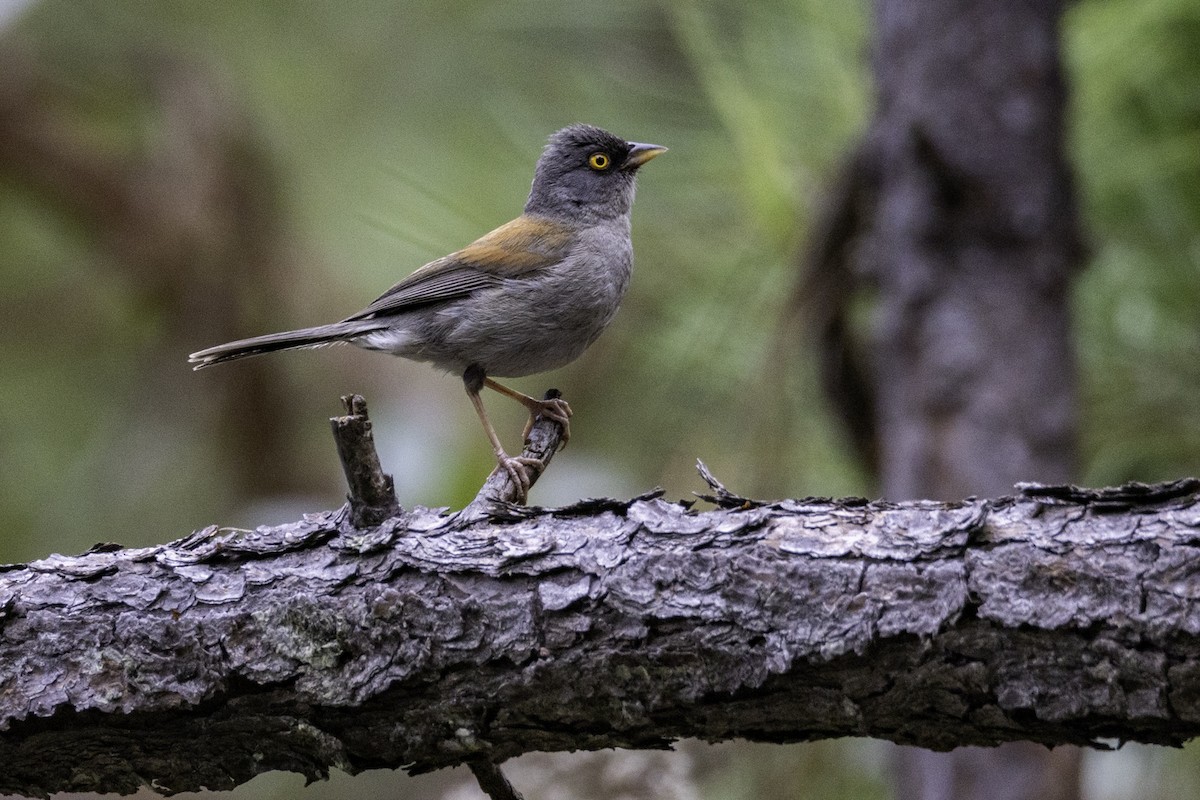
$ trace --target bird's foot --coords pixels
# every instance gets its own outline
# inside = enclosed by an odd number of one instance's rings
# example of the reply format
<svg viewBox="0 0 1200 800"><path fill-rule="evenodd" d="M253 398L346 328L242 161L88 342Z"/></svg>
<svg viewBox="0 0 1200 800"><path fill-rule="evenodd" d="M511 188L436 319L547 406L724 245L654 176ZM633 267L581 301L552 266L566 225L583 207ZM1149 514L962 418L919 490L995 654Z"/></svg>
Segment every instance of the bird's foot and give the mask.
<svg viewBox="0 0 1200 800"><path fill-rule="evenodd" d="M523 432L523 440L527 442L533 426L538 416L544 417L559 424L562 429L561 445L565 446L570 438L570 424L569 420L573 413L568 403L560 398L541 400L530 398L527 404L530 415Z"/></svg>
<svg viewBox="0 0 1200 800"><path fill-rule="evenodd" d="M527 503L529 490L532 482L529 469L535 470L534 476L539 475L545 467L544 463L536 458L522 456L512 457L500 451L497 455L498 469L504 469L511 479L517 491L515 502L522 504Z"/></svg>

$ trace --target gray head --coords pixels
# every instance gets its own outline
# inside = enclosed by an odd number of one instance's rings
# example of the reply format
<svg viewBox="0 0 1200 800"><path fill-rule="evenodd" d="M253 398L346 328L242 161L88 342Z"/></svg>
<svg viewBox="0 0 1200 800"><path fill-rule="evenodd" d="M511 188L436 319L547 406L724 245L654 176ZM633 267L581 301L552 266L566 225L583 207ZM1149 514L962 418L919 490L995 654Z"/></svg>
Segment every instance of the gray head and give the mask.
<svg viewBox="0 0 1200 800"><path fill-rule="evenodd" d="M575 124L562 129L551 136L537 164L530 195L525 208L527 213L586 220L618 217L629 213L633 200L636 171L643 164L667 149L657 145L628 142L601 129L586 124Z"/></svg>

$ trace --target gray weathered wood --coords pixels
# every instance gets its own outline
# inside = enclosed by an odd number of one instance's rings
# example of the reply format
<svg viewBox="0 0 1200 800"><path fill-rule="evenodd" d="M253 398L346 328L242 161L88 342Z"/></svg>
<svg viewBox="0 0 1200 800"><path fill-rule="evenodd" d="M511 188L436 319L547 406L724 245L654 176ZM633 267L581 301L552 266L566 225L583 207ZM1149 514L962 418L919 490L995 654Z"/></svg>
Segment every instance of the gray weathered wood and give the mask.
<svg viewBox="0 0 1200 800"><path fill-rule="evenodd" d="M0 579L0 793L40 794L70 790L131 792L145 782L164 792L232 787L265 770L286 769L322 777L332 765L347 771L390 766L420 771L539 750L664 746L679 736L783 742L854 735L940 748L1018 740L1087 744L1110 738L1176 744L1200 733L1200 480L1097 492L1029 487L1016 497L947 504L808 499L756 504L719 492L724 509L697 511L652 494L629 501L596 500L557 510L513 508L489 519L417 509L370 529L353 528L345 511L314 514L295 524L251 531L209 528L167 545L129 550L102 545L85 554L4 567Z"/></svg>
<svg viewBox="0 0 1200 800"><path fill-rule="evenodd" d="M392 477L384 473L374 443L372 424L369 419L366 401L361 395L354 394L341 397L347 415L330 418L331 427L349 490L347 498L352 524L359 527L368 527L377 525L400 512Z"/></svg>

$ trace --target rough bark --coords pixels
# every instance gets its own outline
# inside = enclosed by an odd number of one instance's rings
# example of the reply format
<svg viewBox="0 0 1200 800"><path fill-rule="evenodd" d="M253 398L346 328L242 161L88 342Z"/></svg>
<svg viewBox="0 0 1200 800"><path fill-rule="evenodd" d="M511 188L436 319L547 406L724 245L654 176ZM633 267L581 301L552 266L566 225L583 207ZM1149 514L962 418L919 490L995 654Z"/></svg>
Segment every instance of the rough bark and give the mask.
<svg viewBox="0 0 1200 800"><path fill-rule="evenodd" d="M723 493L717 510L699 511L649 495L629 501L595 500L556 510L494 506L490 517L418 509L367 529L351 526L347 510L314 514L295 524L249 531L209 528L167 545L129 550L102 545L78 557L54 556L0 573L0 792L132 791L145 782L165 793L234 786L265 770L289 769L317 778L333 766L352 772L385 766L420 771L543 750L662 747L680 736L784 742L853 735L939 748L1010 741L1092 744L1111 738L1177 745L1200 732L1200 607L1195 590L1200 571L1200 480L1096 492L1028 487L1016 497L954 503L808 499L760 504Z"/></svg>

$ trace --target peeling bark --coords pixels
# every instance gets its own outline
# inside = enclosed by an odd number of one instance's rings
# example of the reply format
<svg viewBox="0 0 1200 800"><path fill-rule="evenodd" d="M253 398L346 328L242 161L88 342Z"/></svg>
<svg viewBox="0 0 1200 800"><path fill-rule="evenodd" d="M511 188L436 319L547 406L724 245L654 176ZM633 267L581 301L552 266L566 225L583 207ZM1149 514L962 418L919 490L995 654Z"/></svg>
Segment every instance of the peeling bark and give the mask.
<svg viewBox="0 0 1200 800"><path fill-rule="evenodd" d="M167 545L133 549L99 546L85 554L4 567L0 578L0 792L36 795L59 791L132 792L145 782L164 793L235 786L264 771L286 768L316 779L329 771L401 766L414 772L543 750L664 747L679 736L785 742L842 736L870 736L937 749L1012 741L1094 744L1110 738L1177 745L1200 732L1200 559L1200 480L1096 491L1024 486L1017 497L951 503L808 499L756 504L723 492L723 509L698 511L651 494L628 501L596 500L558 509L494 507L490 517L416 509L371 528L354 528L346 510L314 514L295 524L247 531L211 527Z"/></svg>

